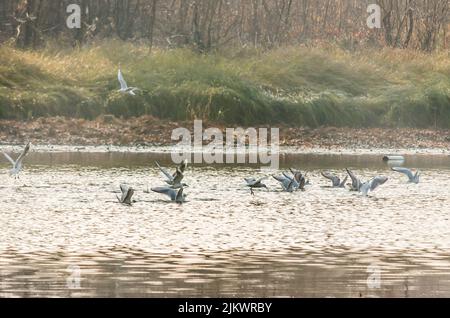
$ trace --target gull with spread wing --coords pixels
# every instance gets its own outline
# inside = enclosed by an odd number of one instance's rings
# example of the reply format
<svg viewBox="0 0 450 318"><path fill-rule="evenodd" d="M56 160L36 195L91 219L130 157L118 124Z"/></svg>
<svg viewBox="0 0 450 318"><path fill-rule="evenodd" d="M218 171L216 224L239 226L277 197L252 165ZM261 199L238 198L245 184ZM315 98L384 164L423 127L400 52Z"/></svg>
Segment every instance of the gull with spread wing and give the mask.
<svg viewBox="0 0 450 318"><path fill-rule="evenodd" d="M177 190L169 187L158 187L150 189L153 191L153 192L166 195L167 196L171 199L171 201L181 204L185 202L187 195L183 193L184 189L183 187Z"/></svg>
<svg viewBox="0 0 450 318"><path fill-rule="evenodd" d="M183 173L185 170L187 166L187 160L185 160L179 165L181 166L177 167L175 173L172 174L168 172L165 168L161 167L158 162L155 162L161 172L165 175L166 179L165 181L170 187L174 189L178 189L182 187L187 187L189 186L181 181L185 178Z"/></svg>
<svg viewBox="0 0 450 318"><path fill-rule="evenodd" d="M335 188L344 188L345 186L345 184L348 178L348 176L346 176L342 182L338 176L331 174L332 173L325 171L327 172L321 172L322 176L331 181L332 183L332 187Z"/></svg>
<svg viewBox="0 0 450 318"><path fill-rule="evenodd" d="M388 181L388 178L383 176L378 176L361 185L361 187L359 191L360 192L365 196L368 196L369 192L371 192L373 191L381 185L382 185Z"/></svg>
<svg viewBox="0 0 450 318"><path fill-rule="evenodd" d="M289 192L293 192L299 189L301 180L297 180L298 176L299 175L292 177L285 172L283 172L281 176L273 176L274 179L278 181L281 185L283 189L283 191Z"/></svg>
<svg viewBox="0 0 450 318"><path fill-rule="evenodd" d="M135 92L140 89L133 87L128 87L128 86L124 78L121 70L119 65L118 76L118 80L120 84L120 87L119 92L124 93L126 93L135 96L136 94Z"/></svg>
<svg viewBox="0 0 450 318"><path fill-rule="evenodd" d="M408 168L398 167L392 167L392 170L406 175L407 176L409 180L408 183L413 183L418 184L420 180L420 171L418 170L414 173L409 169Z"/></svg>
<svg viewBox="0 0 450 318"><path fill-rule="evenodd" d="M347 168L346 170L352 181L350 190L353 191L359 191L363 183L362 183L360 179L356 177L356 176L351 170Z"/></svg>
<svg viewBox="0 0 450 318"><path fill-rule="evenodd" d="M135 190L131 187L125 184L121 184L120 187L122 194L120 198L117 194L116 196L120 203L131 206L133 201L132 202L132 197L134 194Z"/></svg>
<svg viewBox="0 0 450 318"><path fill-rule="evenodd" d="M3 152L3 154L8 161L12 164L12 168L9 172L10 176L14 176L16 179L19 178L19 174L22 169L22 164L23 160L28 153L30 149L31 145L30 141L25 147L21 154L19 156L15 161L7 154Z"/></svg>
<svg viewBox="0 0 450 318"><path fill-rule="evenodd" d="M248 188L249 186L252 195L254 195L254 193L253 189L256 188L266 188L267 190L267 186L261 182L265 180L269 177L264 177L259 179L251 178L245 178L244 180L246 181L247 185Z"/></svg>
<svg viewBox="0 0 450 318"><path fill-rule="evenodd" d="M298 189L302 190L300 191L305 191L305 186L310 184L309 180L306 179L306 173L304 176L301 171L291 168L289 169L293 176L294 180L298 183ZM289 178L292 178L289 176L285 173L283 173L283 175Z"/></svg>

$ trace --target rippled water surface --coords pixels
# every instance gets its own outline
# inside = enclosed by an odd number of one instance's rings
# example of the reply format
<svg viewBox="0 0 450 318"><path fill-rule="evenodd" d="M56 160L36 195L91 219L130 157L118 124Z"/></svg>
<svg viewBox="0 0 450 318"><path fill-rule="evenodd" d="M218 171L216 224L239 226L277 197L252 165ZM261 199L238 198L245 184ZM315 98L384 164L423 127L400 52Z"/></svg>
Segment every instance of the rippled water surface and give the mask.
<svg viewBox="0 0 450 318"><path fill-rule="evenodd" d="M409 156L405 164L422 170L422 182L418 185L407 184L404 176L392 172L379 156L349 156L287 155L282 158L282 169L293 166L307 171L312 184L305 192L283 193L275 180L268 179L269 190L256 191L254 198L244 186L243 177L259 176L259 170L251 166L192 166L186 174L188 202L183 205L169 203L164 196L147 192L149 187L163 185L163 180L152 162L156 159L166 165L170 164L168 155L117 153L58 153L54 154L32 153L20 180L9 179L5 160L0 163L0 297L22 296L131 297L173 296L290 297L386 297L450 296L450 159L445 156ZM344 176L343 167L351 166L364 180L379 174L388 176L390 180L367 199L345 189L330 189L327 181L320 177L320 171L327 168ZM137 189L133 207L122 206L115 198L119 184L124 182ZM378 269L381 279L379 289L367 283ZM73 277L80 278L79 284L71 285Z"/></svg>

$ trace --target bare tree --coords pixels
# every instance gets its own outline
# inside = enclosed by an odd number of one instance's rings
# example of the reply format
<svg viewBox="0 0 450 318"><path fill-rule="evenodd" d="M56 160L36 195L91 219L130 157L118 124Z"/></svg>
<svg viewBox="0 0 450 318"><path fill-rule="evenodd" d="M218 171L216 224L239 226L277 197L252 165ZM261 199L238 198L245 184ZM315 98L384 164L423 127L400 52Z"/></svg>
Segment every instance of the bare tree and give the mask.
<svg viewBox="0 0 450 318"><path fill-rule="evenodd" d="M269 48L298 43L323 42L335 42L349 48L374 43L399 48L410 48L428 51L441 47L446 47L449 27L449 0L375 0L382 7L382 30L371 30L366 27L367 7L373 0L234 0L170 0L166 1L148 0L0 0L0 42L12 37L20 47L36 47L44 44L47 39L61 37L78 45L91 40L113 37L118 37L124 40L146 39L150 46L190 46L200 51L207 51L226 46L243 46L248 45ZM70 30L65 27L66 7L72 3L80 5L82 16L82 27L78 30Z"/></svg>

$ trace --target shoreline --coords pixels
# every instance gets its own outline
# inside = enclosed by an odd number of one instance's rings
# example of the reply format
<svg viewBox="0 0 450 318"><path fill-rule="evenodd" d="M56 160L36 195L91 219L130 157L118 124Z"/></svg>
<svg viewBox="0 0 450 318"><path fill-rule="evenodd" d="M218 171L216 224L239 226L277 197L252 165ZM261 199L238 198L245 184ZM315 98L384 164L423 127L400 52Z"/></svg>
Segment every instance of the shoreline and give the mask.
<svg viewBox="0 0 450 318"><path fill-rule="evenodd" d="M390 149L386 148L360 149L337 148L333 149L315 148L279 147L279 155L306 155L329 156L380 156L390 155L413 156L438 156L446 157L450 156L450 150L445 149ZM112 153L149 154L153 154L168 155L172 152L181 152L184 150L175 146L148 146L144 147L124 146L94 146L72 145L38 144L33 144L32 152L37 153L89 153L93 154ZM23 148L23 144L6 144L0 143L0 152L20 153ZM232 153L233 149L228 149L222 154ZM188 151L188 153L194 154L194 151ZM253 152L246 152L248 154Z"/></svg>
<svg viewBox="0 0 450 318"><path fill-rule="evenodd" d="M183 126L193 133L193 121L177 122L162 120L149 116L126 119L118 119L112 116L104 116L94 120L74 119L61 117L41 118L28 121L6 120L0 120L0 147L5 151L9 151L30 141L34 144L36 150L63 152L83 151L96 152L169 152L175 150L177 142L171 140L172 130ZM443 130L408 128L342 128L332 127L310 128L300 127L296 128L280 126L280 153L345 154L423 154L450 155L450 130ZM220 124L204 123L203 128L216 127L224 131L226 127ZM254 127L261 128L265 126Z"/></svg>

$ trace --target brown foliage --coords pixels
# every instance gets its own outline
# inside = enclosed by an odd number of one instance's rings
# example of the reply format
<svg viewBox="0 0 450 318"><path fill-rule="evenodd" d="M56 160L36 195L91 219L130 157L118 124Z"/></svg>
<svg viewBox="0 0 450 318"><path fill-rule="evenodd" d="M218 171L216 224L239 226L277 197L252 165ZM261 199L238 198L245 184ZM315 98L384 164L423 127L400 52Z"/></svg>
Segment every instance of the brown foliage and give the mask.
<svg viewBox="0 0 450 318"><path fill-rule="evenodd" d="M370 30L366 25L368 3L375 2L368 0L357 1L327 0L173 0L167 1L143 0L3 0L0 3L0 41L13 37L20 47L34 47L44 44L48 38L59 37L78 45L96 38L118 37L125 40L134 39L147 40L150 45L154 43L160 46L178 46L189 45L201 51L206 51L231 45L264 47L269 48L285 44L312 43L317 41L334 42L351 49L358 45L384 45L402 48L410 47L430 52L437 47L446 47L449 27L449 0L380 0L376 1L382 8L382 30ZM73 3L79 4L82 9L82 28L78 30L69 30L66 26L67 6Z"/></svg>

